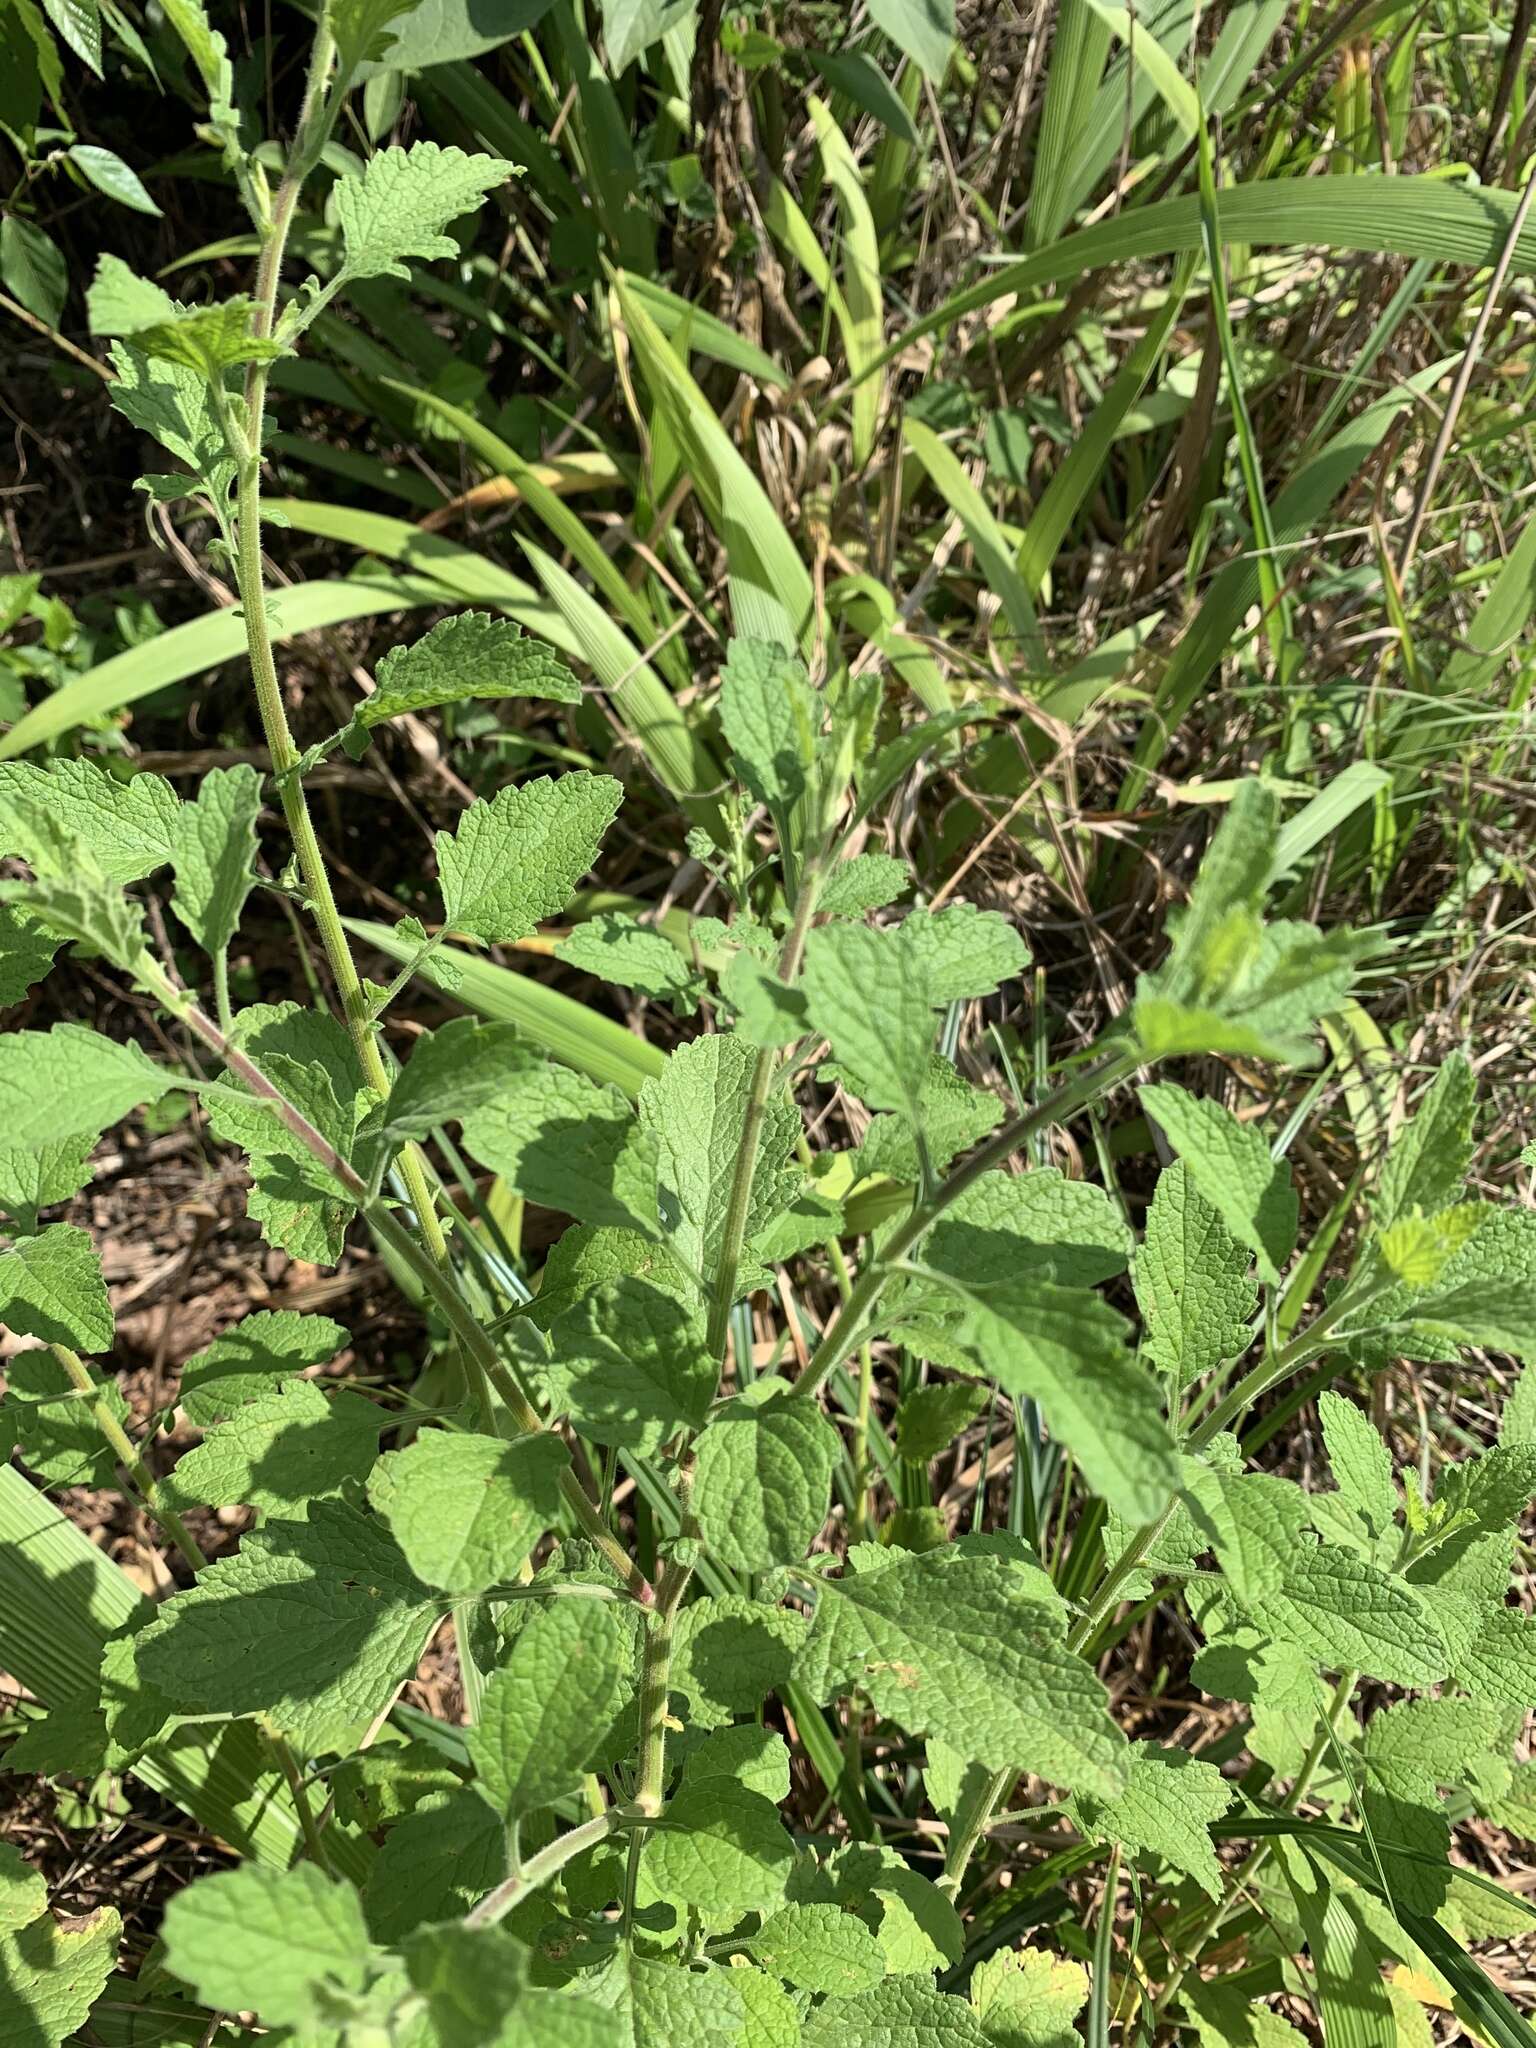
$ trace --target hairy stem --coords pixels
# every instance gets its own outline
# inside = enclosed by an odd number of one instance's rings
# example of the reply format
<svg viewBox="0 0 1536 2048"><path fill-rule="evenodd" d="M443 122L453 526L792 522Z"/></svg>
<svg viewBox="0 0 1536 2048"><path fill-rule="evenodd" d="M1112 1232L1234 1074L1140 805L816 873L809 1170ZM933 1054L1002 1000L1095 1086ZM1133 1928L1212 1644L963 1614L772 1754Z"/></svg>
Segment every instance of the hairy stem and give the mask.
<svg viewBox="0 0 1536 2048"><path fill-rule="evenodd" d="M776 1048L759 1049L752 1073L746 1117L727 1204L721 1251L710 1304L706 1341L712 1357L722 1359L737 1288L762 1128L779 1058ZM804 868L796 897L794 917L778 961L780 979L790 983L797 975L819 890L819 864L813 860Z"/></svg>
<svg viewBox="0 0 1536 2048"><path fill-rule="evenodd" d="M467 1915L464 1924L472 1928L491 1926L505 1918L524 1898L544 1884L573 1859L614 1834L637 1825L641 1819L630 1806L615 1806L563 1835L539 1853L523 1862L516 1872L486 1896Z"/></svg>
<svg viewBox="0 0 1536 2048"><path fill-rule="evenodd" d="M245 419L238 445L235 569L253 684L275 784L310 907L356 1053L369 1087L387 1094L389 1075L370 1019L368 1005L339 914L297 767L300 758L283 701L266 609L262 545L261 464L269 363L250 362L245 381ZM282 265L302 185L318 159L337 114L336 96L325 92L336 47L326 6L317 27L298 132L267 223L255 280L251 326L253 337L265 339L273 332ZM401 1176L422 1237L435 1260L445 1263L448 1251L420 1149L409 1143L401 1154Z"/></svg>

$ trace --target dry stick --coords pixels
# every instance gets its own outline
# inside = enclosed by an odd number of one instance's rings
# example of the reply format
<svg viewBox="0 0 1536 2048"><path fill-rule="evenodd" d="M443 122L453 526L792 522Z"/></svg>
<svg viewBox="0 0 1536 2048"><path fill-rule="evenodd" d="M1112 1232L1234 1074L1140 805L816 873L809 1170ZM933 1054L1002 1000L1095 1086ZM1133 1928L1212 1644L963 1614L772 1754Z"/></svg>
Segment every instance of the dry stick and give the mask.
<svg viewBox="0 0 1536 2048"><path fill-rule="evenodd" d="M1536 199L1536 168L1531 172L1514 213L1457 375L1431 453L1429 464L1415 504L1396 572L1399 585L1406 585L1428 512L1496 305L1510 268L1524 224Z"/></svg>
<svg viewBox="0 0 1536 2048"><path fill-rule="evenodd" d="M286 1128L338 1183L381 1239L421 1280L479 1374L501 1394L507 1417L521 1434L538 1434L546 1428L544 1422L500 1356L449 1271L393 1213L300 1110L145 953L132 970L145 987L215 1053L252 1093L269 1105ZM646 1608L655 1605L655 1590L617 1541L572 1471L561 1473L560 1491L588 1536L619 1575L631 1597Z"/></svg>

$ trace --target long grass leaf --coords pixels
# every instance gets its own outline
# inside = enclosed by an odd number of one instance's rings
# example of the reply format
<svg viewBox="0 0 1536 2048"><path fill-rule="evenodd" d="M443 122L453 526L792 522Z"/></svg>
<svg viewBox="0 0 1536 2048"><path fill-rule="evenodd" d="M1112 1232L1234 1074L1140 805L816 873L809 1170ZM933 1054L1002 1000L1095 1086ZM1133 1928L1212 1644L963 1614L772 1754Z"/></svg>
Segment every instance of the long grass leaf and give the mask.
<svg viewBox="0 0 1536 2048"><path fill-rule="evenodd" d="M884 324L878 239L857 162L825 103L812 93L808 104L827 180L837 199L841 220L842 305L845 310L844 339L849 364L857 378L853 395L853 450L855 464L862 468L872 456L883 394L880 380L862 373L879 355Z"/></svg>
<svg viewBox="0 0 1536 2048"><path fill-rule="evenodd" d="M76 676L23 716L0 740L0 760L13 758L125 707L168 686L245 655L245 627L237 608L229 607L171 629ZM274 639L281 641L358 618L444 603L445 589L425 577L382 572L354 579L315 581L271 594L268 601Z"/></svg>
<svg viewBox="0 0 1536 2048"><path fill-rule="evenodd" d="M1390 253L1474 266L1496 262L1506 243L1518 198L1507 191L1453 184L1425 176L1373 176L1343 180L1262 180L1234 186L1222 195L1220 230L1225 240L1257 246L1322 247L1357 253ZM1014 262L989 271L983 280L958 292L889 341L868 375L921 339L1003 299L1028 293L1041 285L1128 262L1200 249L1202 234L1199 196L1186 196L1126 210ZM1536 270L1536 222L1527 222L1516 243L1515 267Z"/></svg>
<svg viewBox="0 0 1536 2048"><path fill-rule="evenodd" d="M624 322L645 380L685 458L699 496L726 551L733 580L760 593L766 605L782 610L789 623L791 642L810 654L815 644L814 594L809 571L758 479L627 280L620 275L615 287Z"/></svg>
<svg viewBox="0 0 1536 2048"><path fill-rule="evenodd" d="M959 518L991 589L1000 602L1019 649L1036 673L1049 673L1049 663L1029 587L1016 566L1013 551L982 496L955 455L930 428L911 418L903 422L904 439L953 513Z"/></svg>
<svg viewBox="0 0 1536 2048"><path fill-rule="evenodd" d="M665 1055L615 1022L528 975L523 975L462 947L444 945L420 967L418 976L491 1021L510 1022L559 1061L603 1083L616 1085L634 1097L644 1081L663 1070ZM415 956L418 942L400 938L391 926L365 919L345 919L345 924L354 937L402 965ZM440 954L452 970L448 977L441 977L435 967Z"/></svg>

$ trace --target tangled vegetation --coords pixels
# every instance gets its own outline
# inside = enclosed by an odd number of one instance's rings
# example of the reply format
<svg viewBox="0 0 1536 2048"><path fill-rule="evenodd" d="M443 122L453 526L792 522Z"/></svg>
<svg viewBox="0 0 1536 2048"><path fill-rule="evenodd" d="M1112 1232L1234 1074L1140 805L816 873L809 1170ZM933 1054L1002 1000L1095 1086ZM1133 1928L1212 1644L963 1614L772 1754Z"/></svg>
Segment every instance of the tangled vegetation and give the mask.
<svg viewBox="0 0 1536 2048"><path fill-rule="evenodd" d="M1192 0L721 6L718 0L334 0L264 24L190 0L1 0L0 125L17 160L0 232L18 467L0 612L0 1320L7 1334L0 1418L0 2041L18 2048L268 2039L304 2048L1090 2048L1191 2037L1203 2048L1423 2048L1437 2038L1531 2048L1536 1659L1525 1518L1536 1493L1528 721L1536 520L1527 519L1534 23L1443 0Z"/></svg>

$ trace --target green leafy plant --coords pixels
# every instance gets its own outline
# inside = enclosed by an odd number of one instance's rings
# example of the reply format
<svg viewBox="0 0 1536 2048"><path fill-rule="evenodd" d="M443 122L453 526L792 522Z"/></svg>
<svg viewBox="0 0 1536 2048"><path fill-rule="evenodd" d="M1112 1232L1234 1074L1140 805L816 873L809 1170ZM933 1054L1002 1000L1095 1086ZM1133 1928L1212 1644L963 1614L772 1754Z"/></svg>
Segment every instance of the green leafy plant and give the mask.
<svg viewBox="0 0 1536 2048"><path fill-rule="evenodd" d="M36 2042L76 2038L100 1995L215 2040L246 2025L297 2044L635 2043L637 2048L1012 2047L1163 2024L1246 2044L1256 1999L1300 1987L1340 2041L1395 2041L1409 1972L1485 2039L1530 2045L1531 2030L1464 1944L1532 1910L1450 1860L1453 1817L1530 1826L1531 1771L1514 1746L1536 1692L1536 1622L1509 1602L1517 1522L1536 1490L1536 1393L1520 1379L1493 1447L1443 1467L1431 1497L1336 1379L1482 1346L1525 1360L1536 1347L1536 1218L1467 1192L1475 1092L1466 1060L1449 1059L1384 1154L1365 1223L1321 1291L1285 1147L1197 1086L1214 1054L1280 1074L1309 1064L1374 941L1270 915L1283 799L1263 778L1238 784L1158 967L1056 1086L1014 1100L975 1085L943 1051L945 1018L1018 982L1030 957L1012 922L963 902L898 909L915 878L858 836L897 783L950 734L943 716L892 730L876 682L826 654L808 577L632 288L615 288L664 419L735 531L736 626L700 731L651 749L731 907L687 948L622 909L584 921L561 957L708 1024L620 1086L496 1019L453 1018L394 1059L383 1021L411 980L451 978L455 946L527 940L601 861L625 788L583 767L508 784L436 840L439 916L393 932L402 972L386 987L361 976L310 814L305 779L333 747L361 753L388 720L485 698L577 699L571 668L502 619L466 611L389 655L359 712L323 746L298 748L278 682L262 555L269 376L348 289L454 252L450 227L511 175L506 161L428 142L382 150L337 178L330 273L284 290L291 223L354 86L412 21L396 0L335 0L320 13L300 126L275 188L232 116L223 43L183 0L173 11L261 248L249 295L192 307L108 258L90 290L92 328L113 340L113 403L180 467L142 480L157 503L194 505L235 577L270 769L213 769L192 794L85 758L0 766L4 853L26 871L0 885L0 987L14 1000L74 945L153 1004L184 1060L68 1022L0 1040L0 1321L35 1344L10 1366L0 1440L48 1488L124 1474L185 1568L170 1598L104 1597L100 1634L7 1757L11 1769L82 1780L125 1769L169 1787L240 1855L179 1891L136 1978L116 1978L116 1916L65 1927L19 1856L0 1853L0 1972ZM277 1251L326 1266L363 1230L433 1317L445 1372L403 1412L318 1376L347 1338L326 1316L265 1310L227 1329L184 1373L179 1400L202 1439L157 1479L109 1378L113 1310L89 1233L48 1216L84 1185L91 1146L130 1113L187 1095L247 1167L250 1215ZM1101 1671L1132 1615L1163 1604L1198 1641L1192 1676L1238 1728L1220 1756L1123 1726ZM926 1467L983 1416L1058 1468L1045 1509L955 1531L931 1496ZM336 1004L235 1003L228 960L255 888L282 892L319 939ZM1167 1155L1138 1237L1110 1188L1043 1162L1044 1140L1131 1093ZM517 1285L445 1185L459 1154L565 1222L535 1292ZM1331 1485L1311 1489L1253 1466L1243 1440L1260 1402L1282 1387L1317 1396ZM1036 641L1033 595L951 455L919 424L909 444L989 558L1018 640ZM1019 1939L1044 1892L1086 1870L1103 1882L1077 1961ZM391 1711L441 1626L452 1626L468 1725ZM544 559L534 565L609 693L645 710L635 675ZM868 1114L856 1154L818 1156L803 1104L831 1087ZM949 13L885 0L875 14L925 68L947 59ZM210 1562L188 1524L210 1506L259 1512L237 1549ZM1023 1832L1043 1854L976 1915L976 1874ZM647 46L665 11L606 7L616 68ZM876 1345L900 1378L893 1434L875 1412ZM288 838L276 882L257 883L271 803ZM812 1826L786 1824L792 1784L815 1787ZM1071 10L1088 40L1116 9Z"/></svg>

